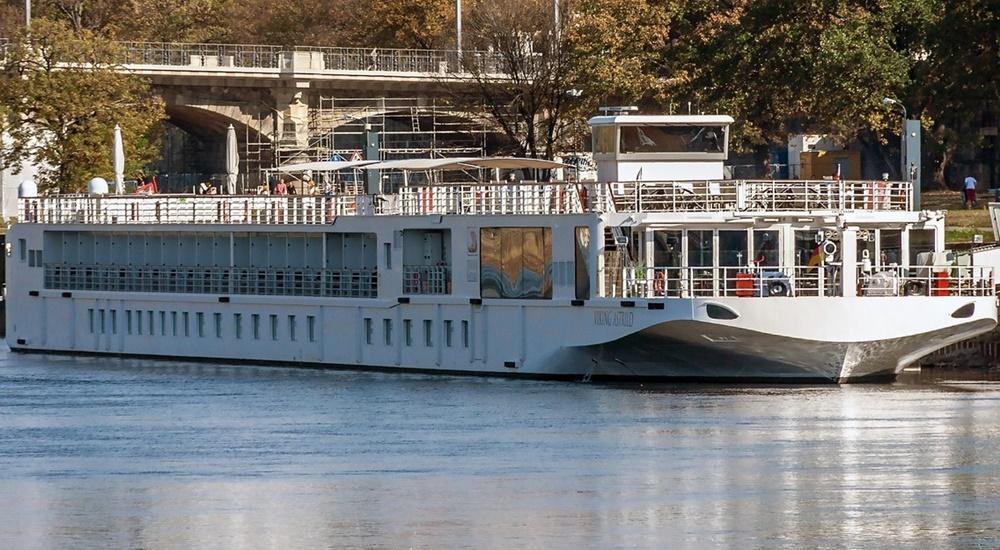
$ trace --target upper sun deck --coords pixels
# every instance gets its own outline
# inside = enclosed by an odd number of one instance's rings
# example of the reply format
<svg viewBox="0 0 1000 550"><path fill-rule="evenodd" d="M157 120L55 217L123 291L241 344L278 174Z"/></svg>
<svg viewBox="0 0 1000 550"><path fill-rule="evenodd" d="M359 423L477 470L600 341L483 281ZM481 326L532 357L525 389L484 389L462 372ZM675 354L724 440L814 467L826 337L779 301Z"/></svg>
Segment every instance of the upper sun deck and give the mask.
<svg viewBox="0 0 1000 550"><path fill-rule="evenodd" d="M911 211L909 182L766 180L724 180L718 181L592 183L453 184L403 188L398 194L376 195L284 196L257 195L239 196L211 195L60 195L20 199L18 220L22 223L75 224L326 224L341 216L486 215L551 215L593 213L632 213L661 214L665 219L675 215L680 222L693 213L714 213L724 216L833 215L857 212L883 213Z"/></svg>

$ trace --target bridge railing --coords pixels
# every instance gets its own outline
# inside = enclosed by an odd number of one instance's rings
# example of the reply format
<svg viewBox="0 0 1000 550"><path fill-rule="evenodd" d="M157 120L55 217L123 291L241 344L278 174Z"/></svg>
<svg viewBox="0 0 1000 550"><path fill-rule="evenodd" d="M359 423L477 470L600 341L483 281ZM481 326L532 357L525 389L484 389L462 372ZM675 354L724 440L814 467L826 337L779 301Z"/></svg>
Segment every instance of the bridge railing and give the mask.
<svg viewBox="0 0 1000 550"><path fill-rule="evenodd" d="M313 71L433 73L441 74L456 73L467 73L473 68L482 73L493 74L500 72L500 62L498 55L488 52L474 51L376 48L359 48L228 44L150 42L121 42L121 64L143 66L245 68L280 70L291 70L301 66Z"/></svg>
<svg viewBox="0 0 1000 550"><path fill-rule="evenodd" d="M148 42L121 42L122 64L129 65L173 66L207 66L280 69L280 53L286 49L279 46L262 45Z"/></svg>

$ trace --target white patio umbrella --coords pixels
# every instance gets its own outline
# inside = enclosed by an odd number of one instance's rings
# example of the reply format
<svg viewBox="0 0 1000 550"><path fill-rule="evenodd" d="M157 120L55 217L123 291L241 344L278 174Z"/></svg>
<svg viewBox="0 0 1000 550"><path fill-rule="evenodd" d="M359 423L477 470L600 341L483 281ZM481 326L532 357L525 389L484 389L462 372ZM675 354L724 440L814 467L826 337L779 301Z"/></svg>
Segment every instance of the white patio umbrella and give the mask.
<svg viewBox="0 0 1000 550"><path fill-rule="evenodd" d="M234 127L231 123L227 131L226 156L226 171L227 175L226 188L226 192L231 195L236 193L236 187L237 177L239 173L239 158L236 134Z"/></svg>
<svg viewBox="0 0 1000 550"><path fill-rule="evenodd" d="M122 135L120 126L116 125L114 129L113 154L115 194L124 194L124 178L125 162Z"/></svg>

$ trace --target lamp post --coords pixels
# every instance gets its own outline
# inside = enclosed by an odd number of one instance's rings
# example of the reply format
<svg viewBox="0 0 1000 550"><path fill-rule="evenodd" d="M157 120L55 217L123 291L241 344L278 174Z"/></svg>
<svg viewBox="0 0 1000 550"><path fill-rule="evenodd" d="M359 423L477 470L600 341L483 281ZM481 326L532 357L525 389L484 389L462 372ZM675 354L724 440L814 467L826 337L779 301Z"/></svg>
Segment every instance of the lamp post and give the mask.
<svg viewBox="0 0 1000 550"><path fill-rule="evenodd" d="M457 49L459 56L461 56L462 48L462 19L461 0L456 0L456 43Z"/></svg>
<svg viewBox="0 0 1000 550"><path fill-rule="evenodd" d="M553 0L553 5L554 27L555 37L557 44L561 38L561 30L560 13L559 0Z"/></svg>
<svg viewBox="0 0 1000 550"><path fill-rule="evenodd" d="M899 101L885 96L882 101L883 104L889 106L896 105L902 108L903 116L900 134L901 138L900 145L900 170L901 179L904 180L909 181L908 170L907 172L906 143L906 128L907 112L905 106Z"/></svg>
<svg viewBox="0 0 1000 550"><path fill-rule="evenodd" d="M26 27L30 27L31 19L31 0L25 0L25 23Z"/></svg>

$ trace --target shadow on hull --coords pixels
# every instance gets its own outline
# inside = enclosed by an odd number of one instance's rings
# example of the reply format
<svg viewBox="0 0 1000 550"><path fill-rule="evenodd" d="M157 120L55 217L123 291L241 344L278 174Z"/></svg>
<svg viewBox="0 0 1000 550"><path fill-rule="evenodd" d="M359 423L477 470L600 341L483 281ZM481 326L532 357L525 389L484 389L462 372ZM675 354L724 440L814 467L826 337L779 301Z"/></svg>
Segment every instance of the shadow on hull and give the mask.
<svg viewBox="0 0 1000 550"><path fill-rule="evenodd" d="M902 368L928 354L955 341L971 337L995 327L993 320L983 319L932 332L894 339L866 342L828 342L792 338L716 324L693 321L673 321L662 323L609 343L577 348L573 362L591 361L590 379L607 380L623 377L670 381L723 382L788 382L795 383L880 382L891 381Z"/></svg>

